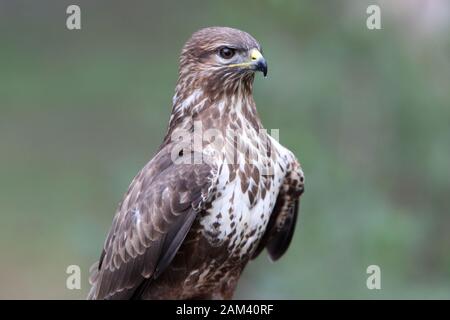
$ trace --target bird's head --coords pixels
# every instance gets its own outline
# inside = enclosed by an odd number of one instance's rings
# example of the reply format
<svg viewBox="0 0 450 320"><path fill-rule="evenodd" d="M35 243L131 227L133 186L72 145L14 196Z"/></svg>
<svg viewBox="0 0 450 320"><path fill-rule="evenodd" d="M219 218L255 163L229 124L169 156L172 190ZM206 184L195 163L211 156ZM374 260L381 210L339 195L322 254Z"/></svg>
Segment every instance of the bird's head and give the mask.
<svg viewBox="0 0 450 320"><path fill-rule="evenodd" d="M188 81L192 84L196 83L202 86L207 85L216 89L236 88L239 83L249 84L250 86L253 81L255 72L260 70L266 77L267 73L267 64L261 52L261 48L258 42L249 34L240 30L226 27L208 27L200 30L194 33L185 45L182 51L180 59L180 78Z"/></svg>

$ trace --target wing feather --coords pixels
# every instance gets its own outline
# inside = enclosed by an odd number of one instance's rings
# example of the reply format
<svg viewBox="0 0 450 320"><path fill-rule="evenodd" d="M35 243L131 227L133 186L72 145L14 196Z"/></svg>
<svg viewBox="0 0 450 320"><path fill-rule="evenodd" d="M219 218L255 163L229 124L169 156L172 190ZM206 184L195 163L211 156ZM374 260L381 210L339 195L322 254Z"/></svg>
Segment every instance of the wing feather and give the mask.
<svg viewBox="0 0 450 320"><path fill-rule="evenodd" d="M114 299L139 298L137 292L143 283L156 278L165 270L172 260L189 231L196 217L197 213L209 198L214 171L205 161L201 164L174 164L171 159L170 144L160 150L156 156L148 163L134 179L117 211L111 228L106 240L98 265L91 276L92 286L88 299Z"/></svg>
<svg viewBox="0 0 450 320"><path fill-rule="evenodd" d="M252 259L256 258L260 254L264 248L266 248L272 261L276 261L285 253L289 246L294 234L299 208L300 197L304 190L304 179L303 172L295 159L289 166L291 169L287 171L284 182L278 195L275 205L264 234L258 246L253 254Z"/></svg>

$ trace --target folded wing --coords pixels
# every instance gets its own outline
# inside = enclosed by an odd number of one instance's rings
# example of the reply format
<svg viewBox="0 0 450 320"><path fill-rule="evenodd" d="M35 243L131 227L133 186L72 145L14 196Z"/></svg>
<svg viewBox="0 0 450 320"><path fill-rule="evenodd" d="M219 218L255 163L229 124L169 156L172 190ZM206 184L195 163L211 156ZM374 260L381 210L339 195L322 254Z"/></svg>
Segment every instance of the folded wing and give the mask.
<svg viewBox="0 0 450 320"><path fill-rule="evenodd" d="M205 163L199 164L183 164L180 158L176 165L171 159L170 145L161 149L157 155L148 163L134 179L117 211L107 238L99 261L91 276L92 287L88 299L119 299L136 298L136 290L146 281L157 278L171 262L194 222L196 215L208 199L212 177L212 168Z"/></svg>

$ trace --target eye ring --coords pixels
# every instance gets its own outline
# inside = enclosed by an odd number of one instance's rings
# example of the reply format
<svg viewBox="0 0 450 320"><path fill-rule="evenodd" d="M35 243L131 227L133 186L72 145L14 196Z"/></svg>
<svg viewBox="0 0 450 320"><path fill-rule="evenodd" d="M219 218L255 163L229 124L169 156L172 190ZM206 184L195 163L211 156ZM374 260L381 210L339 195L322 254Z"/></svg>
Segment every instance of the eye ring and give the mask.
<svg viewBox="0 0 450 320"><path fill-rule="evenodd" d="M219 53L220 57L227 60L232 58L235 54L236 50L232 48L228 47L223 47L219 49Z"/></svg>

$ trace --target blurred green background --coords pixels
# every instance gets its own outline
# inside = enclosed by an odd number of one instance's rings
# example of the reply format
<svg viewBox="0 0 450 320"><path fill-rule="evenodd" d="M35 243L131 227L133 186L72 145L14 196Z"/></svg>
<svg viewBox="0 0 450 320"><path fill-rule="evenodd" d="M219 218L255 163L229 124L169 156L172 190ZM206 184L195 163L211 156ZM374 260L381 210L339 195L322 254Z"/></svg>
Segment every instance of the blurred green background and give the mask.
<svg viewBox="0 0 450 320"><path fill-rule="evenodd" d="M169 117L180 49L191 33L202 27L214 25L232 26L250 32L262 45L270 70L268 78L256 77L255 98L266 128L280 128L280 142L294 151L303 164L307 183L297 230L289 251L278 263L270 263L265 254L249 265L240 282L235 298L369 298L450 298L450 3L446 1L293 1L164 1L48 1L0 0L0 298L33 298L84 299L88 291L88 268L97 260L116 207L132 178L152 156L164 135ZM65 26L67 5L79 4L82 11L82 31L68 31ZM382 11L382 30L371 31L366 28L366 9L369 4L379 4ZM66 266L78 264L82 271L82 290L66 290ZM368 290L366 286L366 267L372 264L380 265L382 290Z"/></svg>

